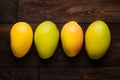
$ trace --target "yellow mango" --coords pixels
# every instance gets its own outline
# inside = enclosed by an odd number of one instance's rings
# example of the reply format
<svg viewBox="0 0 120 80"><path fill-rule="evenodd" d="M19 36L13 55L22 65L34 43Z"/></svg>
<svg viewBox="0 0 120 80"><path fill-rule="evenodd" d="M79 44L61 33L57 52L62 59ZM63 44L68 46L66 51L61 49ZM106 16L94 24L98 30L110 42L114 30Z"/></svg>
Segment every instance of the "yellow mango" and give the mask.
<svg viewBox="0 0 120 80"><path fill-rule="evenodd" d="M108 25L104 22L100 20L98 20L90 24L85 34L85 46L88 56L92 59L97 60L103 57L106 53L110 45L111 40L111 36L110 31Z"/></svg>
<svg viewBox="0 0 120 80"><path fill-rule="evenodd" d="M21 58L27 54L32 44L33 38L33 33L32 29L29 24L28 24L25 22L16 22L18 23L14 24L10 31L10 39L11 43L10 41L11 45L11 48L14 56L18 58Z"/></svg>

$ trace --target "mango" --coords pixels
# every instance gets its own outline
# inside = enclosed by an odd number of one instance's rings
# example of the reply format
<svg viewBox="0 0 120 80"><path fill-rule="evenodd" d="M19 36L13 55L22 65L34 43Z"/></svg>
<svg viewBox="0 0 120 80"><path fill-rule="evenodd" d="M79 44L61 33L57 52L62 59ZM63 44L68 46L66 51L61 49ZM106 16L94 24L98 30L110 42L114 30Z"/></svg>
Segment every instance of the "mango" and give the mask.
<svg viewBox="0 0 120 80"><path fill-rule="evenodd" d="M96 21L90 24L85 34L85 46L87 53L89 57L90 58L94 60L97 60L103 57L107 51L110 45L111 40L111 36L110 31L108 25L104 22L100 20L99 20L97 21Z"/></svg>
<svg viewBox="0 0 120 80"><path fill-rule="evenodd" d="M68 57L73 57L77 55L80 51L82 47L83 43L83 31L80 25L75 21L71 21L67 22L62 28L61 33L61 40L63 49L65 53Z"/></svg>
<svg viewBox="0 0 120 80"><path fill-rule="evenodd" d="M33 38L33 32L30 26L30 25L25 22L16 22L18 23L14 24L10 31L10 39L11 47L13 55L17 58L21 58L27 54L32 44Z"/></svg>
<svg viewBox="0 0 120 80"><path fill-rule="evenodd" d="M54 25L56 24L51 21L45 21L40 24L38 26L35 31L34 38L36 48L39 55L42 59L47 59L51 57L54 53L57 47L59 39L59 32L56 25Z"/></svg>

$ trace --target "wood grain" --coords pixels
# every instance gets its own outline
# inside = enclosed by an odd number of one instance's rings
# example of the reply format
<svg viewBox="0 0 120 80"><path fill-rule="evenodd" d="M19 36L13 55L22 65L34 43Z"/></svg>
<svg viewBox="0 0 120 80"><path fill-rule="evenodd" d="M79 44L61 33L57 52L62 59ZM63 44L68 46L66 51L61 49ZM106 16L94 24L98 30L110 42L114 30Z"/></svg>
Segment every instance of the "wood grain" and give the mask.
<svg viewBox="0 0 120 80"><path fill-rule="evenodd" d="M11 1L5 0L0 0L0 23L12 23L17 21L17 11L18 13L17 6L17 0L9 0Z"/></svg>
<svg viewBox="0 0 120 80"><path fill-rule="evenodd" d="M120 79L119 75L120 77L119 71L120 73L120 67L51 67L53 68L49 67L45 67L47 68L41 68L40 71L40 79L43 80L57 80L55 79L60 80L118 80Z"/></svg>
<svg viewBox="0 0 120 80"><path fill-rule="evenodd" d="M24 58L20 59L16 59L12 54L10 46L10 39L9 34L11 27L14 24L9 25L5 24L1 24L0 31L0 45L4 45L2 46L0 46L0 67L30 67L34 67L51 66L82 66L113 66L120 66L120 60L119 62L120 56L120 51L119 53L120 43L120 28L120 24L116 24L110 23L108 24L111 32L112 40L111 45L105 57L100 60L96 61L94 61L88 58L85 48L84 44L81 51L75 58L68 58L64 53L62 47L61 42L59 39L59 43L55 53L52 58L51 58L47 60L43 60L39 57L35 47L34 42L30 50L26 56ZM89 24L81 24L82 28L83 28L84 34ZM30 24L32 27L33 31L35 31L36 27L39 24ZM62 26L65 24L57 24L58 26L59 31L60 33Z"/></svg>
<svg viewBox="0 0 120 80"><path fill-rule="evenodd" d="M85 23L92 22L92 21L100 19L105 21L108 22L120 22L120 6L120 1L118 0L19 0L19 2L18 17L20 21L34 22L38 22L38 23L45 20L51 20L57 23L62 23L67 22L71 20L74 20L78 22Z"/></svg>
<svg viewBox="0 0 120 80"><path fill-rule="evenodd" d="M39 69L35 68L37 69L29 68L0 68L0 80L39 80Z"/></svg>

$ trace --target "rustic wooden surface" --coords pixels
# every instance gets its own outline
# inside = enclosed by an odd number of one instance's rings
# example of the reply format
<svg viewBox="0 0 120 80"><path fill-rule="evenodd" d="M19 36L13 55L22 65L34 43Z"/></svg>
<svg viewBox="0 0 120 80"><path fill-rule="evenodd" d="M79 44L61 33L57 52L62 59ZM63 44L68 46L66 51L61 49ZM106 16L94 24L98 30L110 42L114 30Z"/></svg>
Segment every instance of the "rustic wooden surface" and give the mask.
<svg viewBox="0 0 120 80"><path fill-rule="evenodd" d="M107 22L114 22L112 21L119 22L120 20L120 0L88 0L49 0L19 0L19 5L18 16L19 20L30 22L38 22L38 23L44 20L48 20L48 19L53 21L56 22L60 23L64 23L70 20L75 20L79 22L91 22L98 19L101 19Z"/></svg>
<svg viewBox="0 0 120 80"><path fill-rule="evenodd" d="M17 0L10 0L12 1L4 0L0 0L0 23L12 23L17 21L17 12L18 14L17 7Z"/></svg>
<svg viewBox="0 0 120 80"><path fill-rule="evenodd" d="M119 52L120 46L120 0L0 0L0 80L57 80L55 79L62 80L120 80L120 50ZM110 29L111 33L112 39L111 45L106 55L101 59L97 61L92 61L94 60L89 59L86 53L84 45L79 55L78 55L74 58L70 58L66 57L64 53L61 45L61 41L59 39L59 43L55 53L51 59L45 60L40 59L40 58L37 53L33 42L32 46L30 50L26 56L21 59L16 59L12 54L10 46L10 40L9 33L12 26L15 22L20 21L25 21L29 23L32 27L33 31L35 31L37 25L41 22L45 20L51 20L55 22L57 25L60 32L62 27L67 21L73 20L77 21L82 27L85 34L85 32L89 24L94 21L99 19L104 20L108 25Z"/></svg>

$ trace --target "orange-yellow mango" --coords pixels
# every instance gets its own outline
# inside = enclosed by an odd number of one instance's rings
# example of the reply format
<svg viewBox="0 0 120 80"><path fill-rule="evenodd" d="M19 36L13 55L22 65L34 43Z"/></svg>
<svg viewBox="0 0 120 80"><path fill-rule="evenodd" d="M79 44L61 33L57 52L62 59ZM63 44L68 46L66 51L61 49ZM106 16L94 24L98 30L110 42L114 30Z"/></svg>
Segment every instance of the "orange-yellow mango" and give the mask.
<svg viewBox="0 0 120 80"><path fill-rule="evenodd" d="M63 48L63 49L65 53L68 57L73 57L77 55L80 51L82 47L83 43L83 31L80 25L75 21L71 21L67 23L66 23L63 27L61 31L61 40Z"/></svg>
<svg viewBox="0 0 120 80"><path fill-rule="evenodd" d="M33 38L33 33L32 29L29 24L28 24L25 22L16 22L18 23L14 24L10 31L11 46L12 51L14 56L17 58L21 58L26 55L30 48L32 44Z"/></svg>

